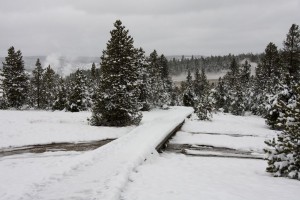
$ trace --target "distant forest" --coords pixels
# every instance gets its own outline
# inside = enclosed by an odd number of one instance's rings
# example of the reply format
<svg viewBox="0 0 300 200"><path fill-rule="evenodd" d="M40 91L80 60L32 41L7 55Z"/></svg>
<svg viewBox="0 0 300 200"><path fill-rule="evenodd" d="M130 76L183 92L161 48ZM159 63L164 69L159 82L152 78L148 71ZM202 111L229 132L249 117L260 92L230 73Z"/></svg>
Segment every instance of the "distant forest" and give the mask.
<svg viewBox="0 0 300 200"><path fill-rule="evenodd" d="M215 56L203 57L205 56L197 57L193 57L195 56L188 57L182 56L180 59L176 58L171 59L168 61L168 65L170 70L170 74L173 75L178 75L184 73L186 73L189 69L192 73L196 71L196 69L204 68L206 72L218 72L225 69L229 69L230 65L230 64L234 58L238 61L240 61L246 59L252 62L254 62L259 63L261 58L264 54L256 54L248 53L246 54L241 54L235 55L231 54L222 56Z"/></svg>

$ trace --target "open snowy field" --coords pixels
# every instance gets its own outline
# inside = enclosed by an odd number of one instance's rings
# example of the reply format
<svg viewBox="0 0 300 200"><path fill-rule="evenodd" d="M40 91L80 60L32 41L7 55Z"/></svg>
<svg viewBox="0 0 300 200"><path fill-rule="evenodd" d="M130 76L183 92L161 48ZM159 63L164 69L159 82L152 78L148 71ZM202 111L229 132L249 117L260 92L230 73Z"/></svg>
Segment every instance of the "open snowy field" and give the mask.
<svg viewBox="0 0 300 200"><path fill-rule="evenodd" d="M276 131L270 130L266 124L264 119L258 116L251 115L249 116L236 116L231 114L218 112L213 114L212 121L203 121L195 120L191 119L186 121L182 128L182 131L192 133L210 133L234 135L252 136L263 137L267 137L276 135Z"/></svg>
<svg viewBox="0 0 300 200"><path fill-rule="evenodd" d="M135 172L130 176L130 180L125 188L121 199L128 200L147 200L151 199L160 200L197 200L201 199L208 200L298 200L300 195L300 182L298 181L285 178L274 178L265 172L266 165L266 161L262 160L239 159L231 158L199 157L193 157L177 154L164 154L154 156L153 158L137 168Z"/></svg>
<svg viewBox="0 0 300 200"><path fill-rule="evenodd" d="M91 112L81 112L75 113L59 111L52 112L50 111L26 111L0 110L0 122L1 126L0 135L0 148L9 147L14 147L26 145L41 144L46 144L56 142L77 142L97 140L117 138L127 133L135 127L114 128L116 127L100 127L90 126L87 119L91 117Z"/></svg>
<svg viewBox="0 0 300 200"><path fill-rule="evenodd" d="M71 199L144 200L154 199L171 200L225 199L238 200L242 199L275 200L298 200L300 195L300 181L283 178L275 178L264 171L268 163L264 160L236 158L202 157L202 154L210 154L209 151L194 150L193 156L187 156L182 154L168 153L159 154L155 151L155 147L162 138L177 124L185 118L193 110L180 107L167 110L156 110L149 112L145 112L141 125L137 127L128 127L128 134L123 133L122 137L100 148L85 152L49 152L38 154L23 154L4 157L0 158L0 199L12 200L25 199ZM199 121L194 118L188 119L182 128L170 142L179 144L206 145L262 153L262 149L265 147L264 140L277 134L264 125L264 119L254 116L235 116L228 114L216 113L211 121ZM88 126L83 116L87 117L90 113L81 113L82 118L74 117L80 126ZM45 118L44 122L50 126L51 119L58 125L63 116L59 119ZM68 115L72 113L57 112ZM25 134L30 131L23 130ZM29 122L28 118L23 120ZM223 153L218 151L213 153Z"/></svg>
<svg viewBox="0 0 300 200"><path fill-rule="evenodd" d="M134 126L118 128L119 127L102 127L90 126L87 119L91 117L91 112L79 112L75 113L59 111L51 112L53 111L27 111L5 110L0 110L0 122L1 126L0 133L0 148L13 147L17 147L26 145L45 144L63 142L83 142L97 140L113 139L121 137L135 128ZM143 112L143 117L141 125L154 119L158 116L168 115L168 112L164 112L163 110L154 110L150 112Z"/></svg>

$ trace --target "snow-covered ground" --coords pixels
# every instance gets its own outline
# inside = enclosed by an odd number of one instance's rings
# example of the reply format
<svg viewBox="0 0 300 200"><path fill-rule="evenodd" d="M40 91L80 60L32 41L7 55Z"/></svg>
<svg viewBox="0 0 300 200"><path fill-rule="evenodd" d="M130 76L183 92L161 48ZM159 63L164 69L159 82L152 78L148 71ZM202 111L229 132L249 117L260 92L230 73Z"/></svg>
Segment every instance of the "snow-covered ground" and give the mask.
<svg viewBox="0 0 300 200"><path fill-rule="evenodd" d="M265 120L260 117L251 115L249 116L236 116L229 114L221 113L217 113L213 115L212 121L200 121L196 119L194 115L191 119L186 121L182 128L170 142L170 143L179 144L204 145L216 147L227 148L243 151L249 151L257 153L263 153L263 150L266 146L264 140L271 139L277 135L276 131L270 130L265 124Z"/></svg>
<svg viewBox="0 0 300 200"><path fill-rule="evenodd" d="M163 200L176 200L189 199L187 200L210 199L215 200L220 199L241 200L239 199L260 200L281 200L285 199L294 200L299 199L300 193L300 182L298 181L285 178L275 178L266 172L267 161L255 159L244 159L247 158L260 158L266 145L263 143L267 139L276 136L276 133L268 128L265 124L264 119L256 116L235 116L230 114L216 113L211 121L200 121L195 119L194 115L187 121L182 128L170 142L170 146L176 144L187 144L197 148L193 149L185 149L185 153L194 156L189 156L181 154L167 153L155 155L144 164L136 168L135 172L129 177L130 180L121 194L121 199L128 200L146 200L150 199ZM223 151L219 149L226 147L237 151ZM198 148L198 145L206 145L210 147L206 148ZM249 151L254 153L245 154L239 151Z"/></svg>
<svg viewBox="0 0 300 200"><path fill-rule="evenodd" d="M261 137L267 137L276 135L276 131L270 130L266 124L264 119L260 117L251 115L249 116L237 116L229 114L223 113L217 113L213 115L212 121L208 121L190 120L186 121L181 130L185 132L196 133L216 133L234 135L256 136Z"/></svg>
<svg viewBox="0 0 300 200"><path fill-rule="evenodd" d="M228 148L245 151L251 151L259 153L263 153L263 149L266 147L265 142L264 144L265 139L261 137L246 136L242 137L234 137L227 135L221 135L199 134L193 134L185 132L180 131L176 135L169 143L184 144L205 145L210 146Z"/></svg>
<svg viewBox="0 0 300 200"><path fill-rule="evenodd" d="M53 111L27 111L5 110L0 110L0 122L1 126L0 133L0 148L13 147L17 147L27 145L56 143L61 142L81 142L97 140L112 139L118 138L133 130L136 126L124 127L120 128L116 127L102 127L90 126L87 119L91 117L91 112L79 112L75 113L59 111L51 112ZM162 110L156 110L149 112L143 112L143 118L141 124L146 123L154 119L158 116L165 116L169 113Z"/></svg>
<svg viewBox="0 0 300 200"><path fill-rule="evenodd" d="M266 161L262 160L239 159L229 158L201 157L193 157L177 154L163 154L154 156L151 160L136 168L135 172L130 176L130 180L121 195L123 200L147 200L151 199L160 200L197 200L201 199L208 200L298 200L300 195L300 182L298 181L285 178L274 178L265 172L266 165Z"/></svg>
<svg viewBox="0 0 300 200"><path fill-rule="evenodd" d="M157 110L145 113L142 123L127 134L102 147L95 150L83 153L69 153L63 152L19 155L3 157L0 161L0 199L10 200L23 199L102 199L108 200L113 199L119 199L121 191L124 186L127 182L130 174L136 167L144 162L151 154L156 152L155 148L168 133L172 130L190 114L194 111L190 108L180 107L173 107L172 109L166 110Z"/></svg>
<svg viewBox="0 0 300 200"><path fill-rule="evenodd" d="M0 133L0 148L9 147L14 147L26 145L40 144L44 144L56 142L79 142L97 140L118 138L118 137L122 136L132 130L135 126L119 128L113 127L100 127L90 126L87 119L91 117L91 112L81 112L75 113L59 111L52 112L50 111L24 111L4 110L0 110L0 122L1 126Z"/></svg>
<svg viewBox="0 0 300 200"><path fill-rule="evenodd" d="M141 125L135 128L130 126L132 130L118 139L96 150L85 152L48 152L40 154L27 154L8 156L0 158L0 199L10 200L55 199L67 199L144 200L154 199L171 200L226 199L237 200L241 199L258 200L295 200L300 198L300 181L283 178L275 178L264 171L268 163L264 160L209 157L201 157L201 151L193 150L191 154L199 156L187 156L182 154L168 153L158 154L155 150L156 146L166 134L192 112L190 108L175 107L167 111L159 110L145 112ZM264 146L264 140L277 134L273 131L268 129L262 118L254 116L235 116L228 114L216 113L211 121L199 121L194 118L188 119L182 128L171 141L171 143L195 145L199 144L236 149L261 153ZM43 122L49 126L52 119L56 124L60 124L52 116ZM74 117L81 126L88 126L86 121L80 121L78 117ZM211 150L216 155L223 152ZM73 123L71 118L69 123Z"/></svg>

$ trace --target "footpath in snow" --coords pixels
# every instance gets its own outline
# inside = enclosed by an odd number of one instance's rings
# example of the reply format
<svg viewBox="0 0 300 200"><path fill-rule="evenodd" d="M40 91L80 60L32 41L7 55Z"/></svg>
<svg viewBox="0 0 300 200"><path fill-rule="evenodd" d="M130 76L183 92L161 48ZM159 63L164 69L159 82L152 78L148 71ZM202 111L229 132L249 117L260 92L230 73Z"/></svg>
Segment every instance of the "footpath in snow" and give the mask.
<svg viewBox="0 0 300 200"><path fill-rule="evenodd" d="M155 147L160 143L162 139L188 116L194 111L190 108L180 107L174 107L169 110L156 112L156 114L145 115L140 126L118 139L98 149L84 153L78 154L73 154L66 159L62 159L54 166L48 168L47 174L45 173L43 177L33 178L29 178L25 184L21 189L11 186L6 187L3 181L18 181L18 177L14 174L6 174L11 170L1 165L2 161L15 158L17 156L5 157L0 163L0 177L5 177L0 182L1 199L11 200L22 199L88 199L101 199L110 200L119 199L122 189L126 184L131 173L154 153L156 153ZM39 174L31 174L31 176L39 176Z"/></svg>

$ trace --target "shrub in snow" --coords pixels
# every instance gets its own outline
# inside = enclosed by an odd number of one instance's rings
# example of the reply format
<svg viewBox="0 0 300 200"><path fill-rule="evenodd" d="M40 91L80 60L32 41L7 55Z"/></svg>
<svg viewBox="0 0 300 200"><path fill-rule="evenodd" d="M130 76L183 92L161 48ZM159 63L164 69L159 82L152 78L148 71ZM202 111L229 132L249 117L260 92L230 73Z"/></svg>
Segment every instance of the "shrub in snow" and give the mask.
<svg viewBox="0 0 300 200"><path fill-rule="evenodd" d="M213 107L211 103L207 101L203 102L199 102L196 108L195 112L199 119L200 120L211 120L212 116L212 113Z"/></svg>

